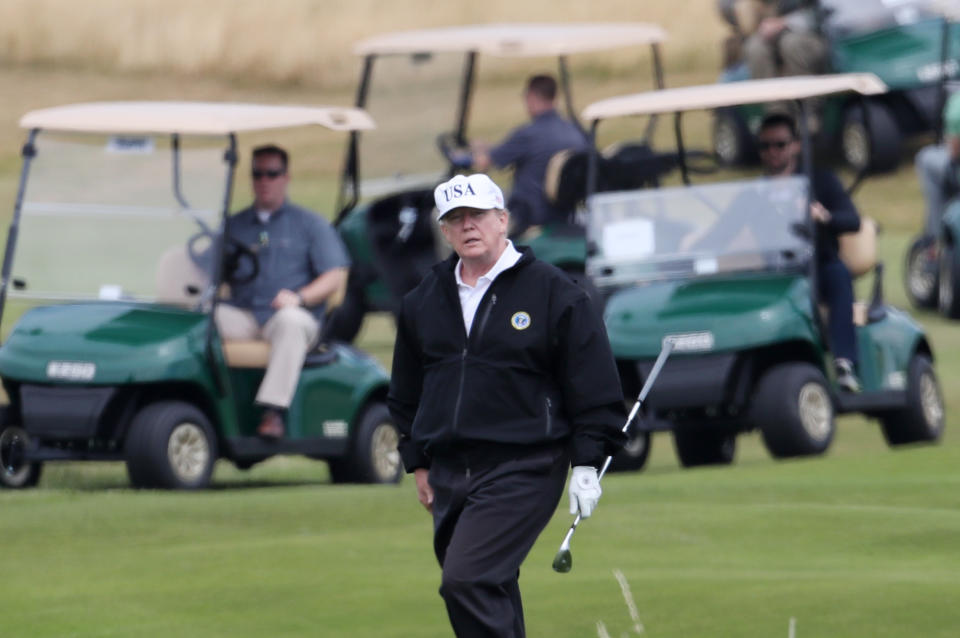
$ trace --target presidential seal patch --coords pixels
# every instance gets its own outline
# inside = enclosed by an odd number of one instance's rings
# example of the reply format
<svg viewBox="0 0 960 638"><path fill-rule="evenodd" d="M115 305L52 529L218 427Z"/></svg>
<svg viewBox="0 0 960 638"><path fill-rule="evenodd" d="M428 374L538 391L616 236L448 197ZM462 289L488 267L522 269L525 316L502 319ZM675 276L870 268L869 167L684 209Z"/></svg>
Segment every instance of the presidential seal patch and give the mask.
<svg viewBox="0 0 960 638"><path fill-rule="evenodd" d="M512 327L517 330L525 330L530 326L531 320L530 315L525 312L521 311L513 314L510 320Z"/></svg>

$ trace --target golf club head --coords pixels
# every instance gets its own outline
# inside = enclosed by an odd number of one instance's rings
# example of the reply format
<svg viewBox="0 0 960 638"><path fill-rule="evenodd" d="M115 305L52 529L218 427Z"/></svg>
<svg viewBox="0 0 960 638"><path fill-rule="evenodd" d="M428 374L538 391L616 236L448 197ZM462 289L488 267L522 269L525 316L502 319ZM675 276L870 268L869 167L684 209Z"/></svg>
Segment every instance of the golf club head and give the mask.
<svg viewBox="0 0 960 638"><path fill-rule="evenodd" d="M557 553L554 559L552 566L554 570L559 573L568 573L572 568L572 556L570 550L566 548L561 548Z"/></svg>

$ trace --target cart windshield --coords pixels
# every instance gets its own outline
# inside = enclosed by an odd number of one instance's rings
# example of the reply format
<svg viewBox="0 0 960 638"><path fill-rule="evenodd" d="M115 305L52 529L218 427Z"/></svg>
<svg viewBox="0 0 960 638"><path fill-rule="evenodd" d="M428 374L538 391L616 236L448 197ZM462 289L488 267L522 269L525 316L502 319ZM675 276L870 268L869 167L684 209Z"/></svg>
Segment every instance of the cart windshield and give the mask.
<svg viewBox="0 0 960 638"><path fill-rule="evenodd" d="M589 198L587 271L599 288L610 288L663 279L709 277L736 271L764 271L801 270L812 254L807 221L808 181L806 177L783 177L714 184L596 194Z"/></svg>
<svg viewBox="0 0 960 638"><path fill-rule="evenodd" d="M447 162L433 142L442 134L456 129L456 106L459 100L460 83L467 57L466 53L432 53L412 55L385 55L376 57L364 107L377 123L377 129L362 133L359 138L359 155L360 195L365 198L376 197L418 187L432 187L444 179L448 169Z"/></svg>
<svg viewBox="0 0 960 638"><path fill-rule="evenodd" d="M175 186L174 155L169 137L114 137L103 135L70 135L41 132L35 141L36 155L32 161L24 198L8 293L12 305L41 301L106 300L164 301L189 306L200 300L195 286L210 281L201 263L209 264L210 231L218 233L227 173L224 157L225 138L189 138L179 149L179 198Z"/></svg>

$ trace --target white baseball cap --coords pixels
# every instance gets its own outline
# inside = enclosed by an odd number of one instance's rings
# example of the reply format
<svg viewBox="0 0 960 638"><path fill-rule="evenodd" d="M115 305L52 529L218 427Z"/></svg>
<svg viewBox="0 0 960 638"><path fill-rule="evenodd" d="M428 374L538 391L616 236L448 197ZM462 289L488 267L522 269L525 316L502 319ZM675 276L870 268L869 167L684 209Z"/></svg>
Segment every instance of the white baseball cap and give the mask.
<svg viewBox="0 0 960 638"><path fill-rule="evenodd" d="M465 207L484 210L493 209L504 209L504 199L501 189L485 174L480 173L467 176L457 175L436 187L434 194L435 201L438 212L438 220L455 208Z"/></svg>

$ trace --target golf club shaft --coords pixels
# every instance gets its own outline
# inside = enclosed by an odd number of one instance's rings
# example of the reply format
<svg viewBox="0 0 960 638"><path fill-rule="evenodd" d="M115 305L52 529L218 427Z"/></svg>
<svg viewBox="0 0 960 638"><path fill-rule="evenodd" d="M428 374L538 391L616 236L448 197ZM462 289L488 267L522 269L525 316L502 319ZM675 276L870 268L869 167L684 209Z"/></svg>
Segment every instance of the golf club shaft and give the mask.
<svg viewBox="0 0 960 638"><path fill-rule="evenodd" d="M643 402L646 398L667 359L673 350L674 344L672 338L665 338L662 348L633 406L621 431L626 433L637 414ZM597 478L602 479L613 459L613 455L611 455L606 458ZM577 519L574 523L574 529L579 520L579 513Z"/></svg>
<svg viewBox="0 0 960 638"><path fill-rule="evenodd" d="M673 339L667 338L664 342L661 351L652 368L634 404L622 429L625 434L636 416L642 403L645 399L662 368L673 349ZM578 513L571 525L561 545L561 550L567 549L573 534L582 519L582 515ZM601 470L598 475L598 480L603 477L612 461L613 456L611 455L606 458Z"/></svg>

